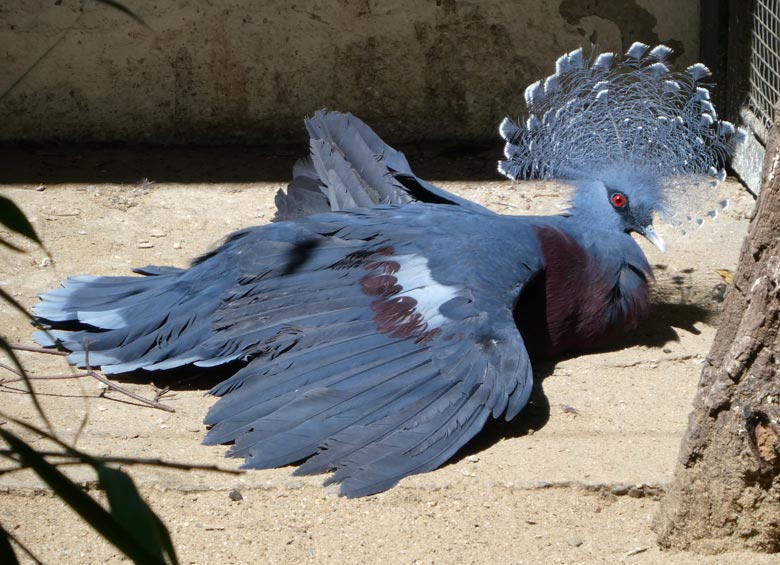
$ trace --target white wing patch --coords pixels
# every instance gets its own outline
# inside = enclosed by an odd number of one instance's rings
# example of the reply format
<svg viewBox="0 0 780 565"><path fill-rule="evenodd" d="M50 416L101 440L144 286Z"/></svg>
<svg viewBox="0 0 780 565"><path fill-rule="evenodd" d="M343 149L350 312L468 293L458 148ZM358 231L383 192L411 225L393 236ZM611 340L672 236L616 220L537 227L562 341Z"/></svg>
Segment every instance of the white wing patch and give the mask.
<svg viewBox="0 0 780 565"><path fill-rule="evenodd" d="M396 276L398 283L403 289L397 296L406 296L415 300L417 304L415 309L422 317L429 329L438 328L449 320L440 312L439 307L451 299L460 296L462 292L462 288L455 286L445 285L434 280L426 258L418 255L401 255L393 258L401 267Z"/></svg>
<svg viewBox="0 0 780 565"><path fill-rule="evenodd" d="M371 302L375 322L380 333L389 333L391 337L403 339L413 337L419 341L429 341L441 333L440 329L449 319L440 312L441 305L462 294L462 287L442 284L434 280L427 258L416 254L396 255L391 247L376 250L368 259L363 267L370 272L362 278L360 282L364 295L376 298Z"/></svg>

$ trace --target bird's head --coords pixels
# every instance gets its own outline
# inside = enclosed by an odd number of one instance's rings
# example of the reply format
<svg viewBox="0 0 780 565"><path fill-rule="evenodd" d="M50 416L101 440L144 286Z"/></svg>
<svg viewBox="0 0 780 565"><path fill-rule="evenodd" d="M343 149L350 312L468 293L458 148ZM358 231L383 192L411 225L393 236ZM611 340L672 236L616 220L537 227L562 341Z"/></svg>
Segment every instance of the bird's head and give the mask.
<svg viewBox="0 0 780 565"><path fill-rule="evenodd" d="M569 215L574 216L589 229L593 230L631 234L636 233L647 238L659 251L664 252L666 248L665 242L656 231L653 224L654 217L659 209L660 189L653 176L632 172L612 170L596 178L583 179L576 182L576 189L571 200Z"/></svg>

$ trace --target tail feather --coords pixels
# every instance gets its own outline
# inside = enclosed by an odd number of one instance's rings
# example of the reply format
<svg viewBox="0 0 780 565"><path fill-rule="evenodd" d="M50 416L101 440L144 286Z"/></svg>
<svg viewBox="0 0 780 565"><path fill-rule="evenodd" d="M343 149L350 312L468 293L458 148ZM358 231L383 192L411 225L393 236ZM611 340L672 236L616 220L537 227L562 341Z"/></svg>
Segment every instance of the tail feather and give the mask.
<svg viewBox="0 0 780 565"><path fill-rule="evenodd" d="M40 296L43 300L33 308L33 312L38 318L53 322L84 321L79 319L79 312L88 310L93 312L112 310L116 308L116 301L134 296L138 293L149 289L150 285L143 278L126 276L114 277L74 276L65 280L60 288L54 289Z"/></svg>
<svg viewBox="0 0 780 565"><path fill-rule="evenodd" d="M138 272L153 274L142 277L72 277L64 282L62 287L41 295L42 302L33 308L34 314L43 321L58 325L64 322L74 322L82 325L81 331L39 331L32 336L41 346L50 347L60 343L70 351L69 361L78 366L101 366L105 373L119 373L144 368L148 369L171 368L199 360L196 347L208 336L208 319L220 303L205 293L192 293L181 281L182 270L171 268L146 268Z"/></svg>

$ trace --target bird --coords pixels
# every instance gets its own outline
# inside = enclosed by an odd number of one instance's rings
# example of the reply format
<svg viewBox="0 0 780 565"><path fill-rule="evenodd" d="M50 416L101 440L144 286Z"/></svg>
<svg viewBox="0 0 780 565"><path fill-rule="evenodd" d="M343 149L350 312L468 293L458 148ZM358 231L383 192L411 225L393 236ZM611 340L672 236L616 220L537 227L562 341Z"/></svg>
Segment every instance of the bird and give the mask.
<svg viewBox="0 0 780 565"><path fill-rule="evenodd" d="M33 334L39 345L66 349L70 364L98 366L107 374L195 367L232 367L233 373L209 392L218 398L205 417L207 445L230 444L226 455L244 459L242 467L264 469L299 463L295 475L330 473L324 483L338 485L339 494L354 498L388 490L408 475L432 471L453 457L492 418L514 419L528 403L534 381L531 361L600 348L647 317L652 268L633 235L643 236L663 252L665 244L652 225L658 215L675 224L694 219L689 204L725 176L723 164L744 134L727 121L719 120L710 99L706 66L697 63L678 73L666 65L671 48L634 43L624 55L573 50L558 58L554 73L525 89L526 118L503 120L498 131L507 145L497 170L510 179L557 179L575 187L567 208L553 216L500 215L416 177L403 153L390 147L366 124L351 114L322 110L306 120L310 153L294 165L292 182L276 195L277 212L272 223L239 230L185 268L148 265L127 276L74 276L42 295L33 312L46 329Z"/></svg>

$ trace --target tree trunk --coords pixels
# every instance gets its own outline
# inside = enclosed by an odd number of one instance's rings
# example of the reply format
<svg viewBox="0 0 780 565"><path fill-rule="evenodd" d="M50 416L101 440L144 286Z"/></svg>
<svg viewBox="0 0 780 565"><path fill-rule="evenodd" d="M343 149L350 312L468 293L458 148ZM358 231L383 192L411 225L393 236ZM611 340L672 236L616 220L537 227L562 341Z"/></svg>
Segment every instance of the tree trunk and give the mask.
<svg viewBox="0 0 780 565"><path fill-rule="evenodd" d="M764 179L756 211L742 248L733 288L728 292L716 337L704 366L673 482L662 503L654 525L661 546L712 553L743 548L769 552L780 552L780 359L780 123L771 130L764 166Z"/></svg>

